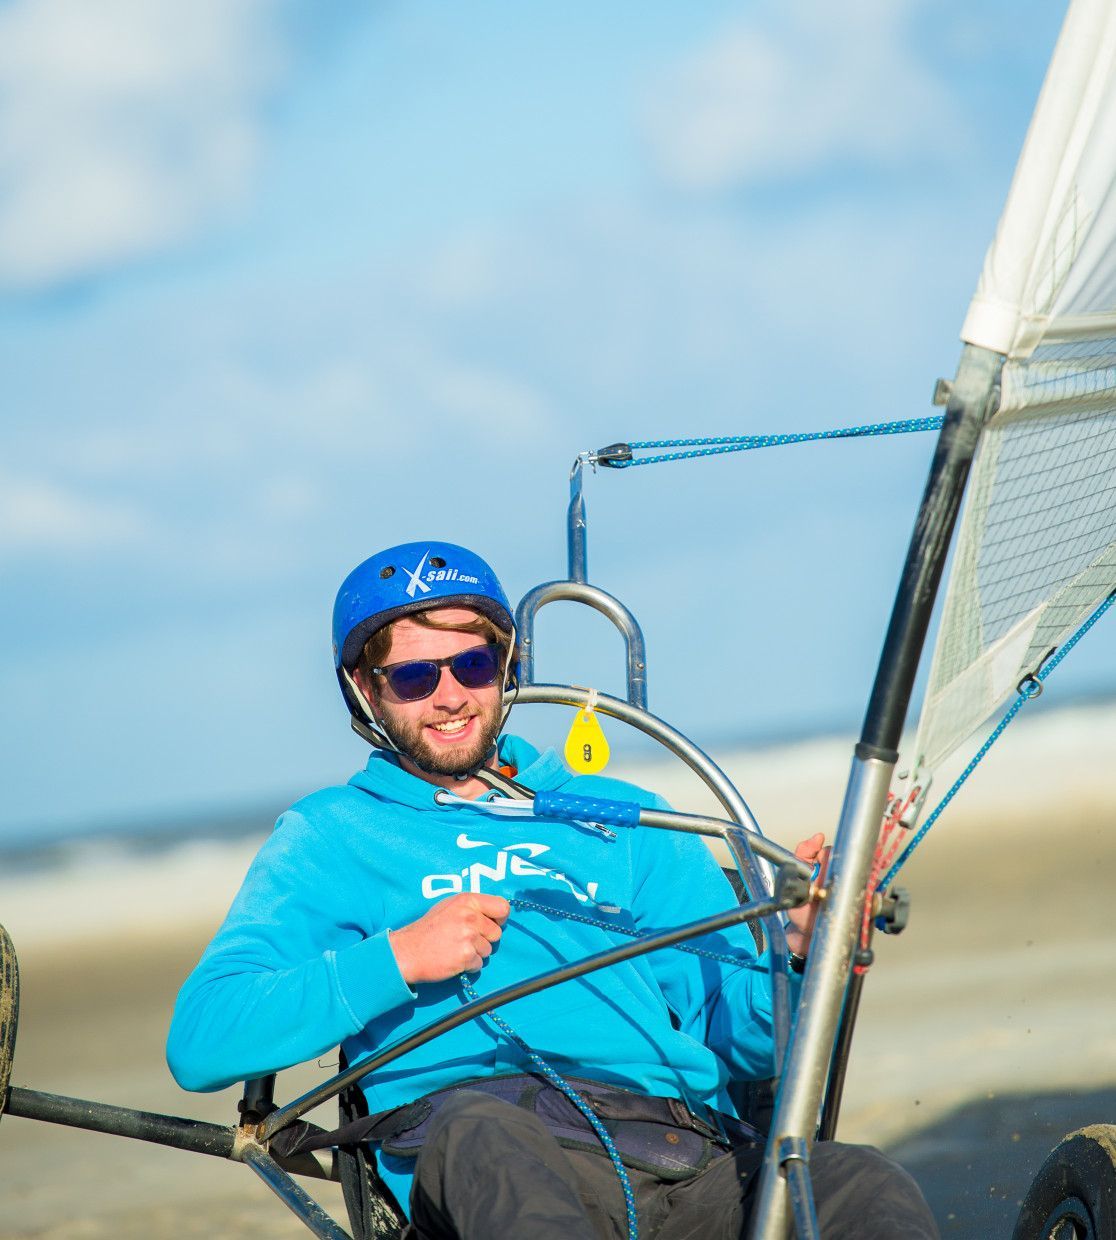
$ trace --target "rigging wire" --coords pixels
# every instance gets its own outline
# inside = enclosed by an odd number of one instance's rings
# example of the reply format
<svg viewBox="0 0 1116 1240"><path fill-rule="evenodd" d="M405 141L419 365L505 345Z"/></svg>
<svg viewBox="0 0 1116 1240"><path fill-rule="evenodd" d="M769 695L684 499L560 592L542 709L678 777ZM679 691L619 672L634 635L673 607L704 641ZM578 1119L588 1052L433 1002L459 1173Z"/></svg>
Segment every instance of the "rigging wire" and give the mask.
<svg viewBox="0 0 1116 1240"><path fill-rule="evenodd" d="M1018 688L1018 695L1002 719L911 840L905 851L889 868L874 890L881 891L887 888L963 785L1025 704L1042 693L1043 683L1065 657L1116 601L1116 590L1112 590L1071 637L1034 673L1024 678Z"/></svg>

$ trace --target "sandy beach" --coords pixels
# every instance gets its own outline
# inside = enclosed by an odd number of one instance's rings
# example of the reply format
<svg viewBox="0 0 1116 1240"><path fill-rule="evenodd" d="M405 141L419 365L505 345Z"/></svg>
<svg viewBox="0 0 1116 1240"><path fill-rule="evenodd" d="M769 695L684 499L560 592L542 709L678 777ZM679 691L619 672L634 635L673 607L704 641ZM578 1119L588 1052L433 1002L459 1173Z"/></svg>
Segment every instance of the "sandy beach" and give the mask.
<svg viewBox="0 0 1116 1240"><path fill-rule="evenodd" d="M1116 871L1116 799L1104 779L1116 721L1107 709L1048 716L1024 729L913 860L902 878L913 894L912 924L902 937L877 939L877 962L868 980L839 1133L843 1139L874 1142L897 1156L919 1178L947 1237L1008 1237L1019 1199L1048 1150L1068 1129L1116 1117L1116 995L1106 981L1116 945L1116 928L1102 910L1107 877ZM198 848L152 861L122 881L107 863L58 880L0 881L0 918L9 926L22 960L23 1006L12 1084L225 1123L235 1118L235 1090L201 1097L177 1090L163 1063L163 1041L176 989L211 934L252 850L248 845L208 851ZM0 1238L219 1236L257 1225L276 1237L309 1235L245 1168L215 1159L6 1116L0 1124ZM741 758L731 766L774 838L789 842L815 825L831 826L848 759L846 747L828 744ZM281 1076L280 1093L289 1097L333 1069L326 1061ZM703 798L659 772L678 805L698 809ZM310 1184L328 1209L341 1208L335 1185ZM1033 765L1044 756L1049 774L1037 782Z"/></svg>

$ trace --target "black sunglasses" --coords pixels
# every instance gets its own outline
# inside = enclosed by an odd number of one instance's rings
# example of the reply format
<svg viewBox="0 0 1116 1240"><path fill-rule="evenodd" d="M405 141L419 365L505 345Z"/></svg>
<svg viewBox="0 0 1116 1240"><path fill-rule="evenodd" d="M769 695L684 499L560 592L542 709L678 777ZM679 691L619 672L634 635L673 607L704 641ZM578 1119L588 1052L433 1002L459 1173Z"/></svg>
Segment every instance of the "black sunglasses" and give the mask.
<svg viewBox="0 0 1116 1240"><path fill-rule="evenodd" d="M448 657L431 660L408 661L371 669L372 673L385 677L395 697L403 701L417 701L430 696L437 689L443 667L447 667L459 684L468 689L477 689L489 686L495 682L499 674L504 651L502 647L494 643L470 648Z"/></svg>

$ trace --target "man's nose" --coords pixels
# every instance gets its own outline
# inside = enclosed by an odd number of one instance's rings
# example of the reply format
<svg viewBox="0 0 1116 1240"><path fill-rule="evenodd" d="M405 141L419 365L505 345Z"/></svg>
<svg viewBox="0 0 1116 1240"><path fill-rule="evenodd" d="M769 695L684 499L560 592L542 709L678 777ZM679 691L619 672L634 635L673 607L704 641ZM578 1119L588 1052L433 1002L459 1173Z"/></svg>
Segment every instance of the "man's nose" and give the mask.
<svg viewBox="0 0 1116 1240"><path fill-rule="evenodd" d="M456 679L448 666L441 666L439 670L439 679L432 696L432 702L436 705L451 705L458 706L462 704L464 700L462 687Z"/></svg>

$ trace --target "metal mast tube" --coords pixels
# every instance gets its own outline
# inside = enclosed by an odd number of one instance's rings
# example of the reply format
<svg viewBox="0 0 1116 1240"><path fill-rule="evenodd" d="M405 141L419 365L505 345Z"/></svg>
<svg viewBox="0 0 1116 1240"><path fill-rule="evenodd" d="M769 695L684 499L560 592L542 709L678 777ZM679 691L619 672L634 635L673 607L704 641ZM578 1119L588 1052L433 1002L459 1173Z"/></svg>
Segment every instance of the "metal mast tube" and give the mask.
<svg viewBox="0 0 1116 1240"><path fill-rule="evenodd" d="M861 734L861 744L895 760L914 681L969 471L983 425L992 410L991 402L1004 359L1002 355L976 346L964 346L903 570Z"/></svg>
<svg viewBox="0 0 1116 1240"><path fill-rule="evenodd" d="M570 494L567 516L568 571L569 580L580 583L587 583L587 519L583 493L583 474L584 458L579 455L572 466L569 480Z"/></svg>
<svg viewBox="0 0 1116 1240"><path fill-rule="evenodd" d="M857 940L857 932L883 811L914 680L967 477L1003 360L1001 354L965 345L909 547L859 742L855 751L833 851L828 898L819 913L786 1069L777 1100L759 1191L748 1234L754 1240L784 1240L789 1225L787 1184L777 1160L788 1139L813 1140Z"/></svg>

